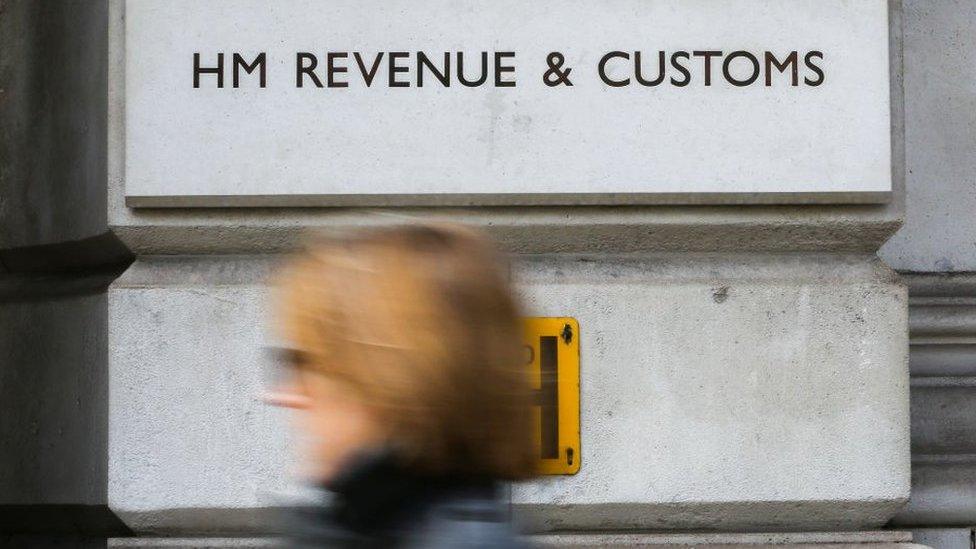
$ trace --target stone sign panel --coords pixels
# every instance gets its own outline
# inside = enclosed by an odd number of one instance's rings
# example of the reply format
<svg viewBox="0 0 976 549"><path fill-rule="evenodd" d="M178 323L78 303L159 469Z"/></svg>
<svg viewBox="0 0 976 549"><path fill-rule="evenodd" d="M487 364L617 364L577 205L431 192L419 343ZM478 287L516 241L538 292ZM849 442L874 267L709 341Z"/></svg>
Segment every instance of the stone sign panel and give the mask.
<svg viewBox="0 0 976 549"><path fill-rule="evenodd" d="M886 0L586 0L494 1L230 0L222 2L130 0L125 5L125 183L127 202L132 207L410 205L884 202L891 192L888 21Z"/></svg>

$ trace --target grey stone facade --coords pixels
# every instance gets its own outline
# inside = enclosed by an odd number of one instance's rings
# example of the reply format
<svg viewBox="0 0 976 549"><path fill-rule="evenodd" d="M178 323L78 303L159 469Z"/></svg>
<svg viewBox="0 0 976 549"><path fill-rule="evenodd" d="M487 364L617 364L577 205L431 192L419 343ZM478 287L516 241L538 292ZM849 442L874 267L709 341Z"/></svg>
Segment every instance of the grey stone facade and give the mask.
<svg viewBox="0 0 976 549"><path fill-rule="evenodd" d="M969 547L976 522L976 405L976 193L974 79L969 70L976 48L967 37L976 22L976 7L965 2L892 1L893 200L886 205L706 207L391 208L366 211L317 209L131 209L124 205L123 2L34 2L8 0L0 4L0 315L0 441L0 528L3 532L114 536L113 547L161 543L122 535L183 536L183 546L264 532L277 505L291 496L286 415L257 401L267 371L267 275L307 228L330 230L409 219L447 219L483 227L516 256L513 276L530 315L573 315L581 322L583 467L578 476L549 478L512 489L519 520L534 530L719 530L713 535L584 538L540 533L540 544L830 544L905 545L911 528L917 542L944 548ZM805 537L766 531L815 531Z"/></svg>
<svg viewBox="0 0 976 549"><path fill-rule="evenodd" d="M936 547L971 547L976 519L976 289L976 164L972 152L976 147L976 85L970 68L976 56L976 44L960 38L971 34L976 21L976 6L969 2L905 1L904 16L905 25L906 215L904 227L880 250L880 257L902 273L910 292L912 451L912 497L907 507L892 520L897 526L919 528L917 539Z"/></svg>
<svg viewBox="0 0 976 549"><path fill-rule="evenodd" d="M88 532L103 535L128 531L107 508L108 330L106 287L132 261L128 250L107 230L106 185L108 6L106 2L42 2L6 1L0 3L0 403L0 541L17 547L35 543L7 538L10 533L64 536L67 544L81 543L71 537Z"/></svg>

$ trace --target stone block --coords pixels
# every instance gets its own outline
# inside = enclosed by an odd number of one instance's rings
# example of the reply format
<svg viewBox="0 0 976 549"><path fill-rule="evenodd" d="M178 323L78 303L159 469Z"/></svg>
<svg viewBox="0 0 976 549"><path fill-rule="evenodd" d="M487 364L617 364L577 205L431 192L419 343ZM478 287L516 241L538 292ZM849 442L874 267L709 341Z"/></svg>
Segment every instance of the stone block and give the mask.
<svg viewBox="0 0 976 549"><path fill-rule="evenodd" d="M249 262L180 260L176 261L138 262L109 289L109 507L136 530L159 532L201 532L258 528L272 520L260 510L281 503L275 495L286 489L289 476L286 412L264 404L261 398L266 375L265 328L268 320L261 278ZM237 278L243 269L248 279Z"/></svg>
<svg viewBox="0 0 976 549"><path fill-rule="evenodd" d="M521 262L516 275L530 315L574 316L579 320L581 342L582 468L576 476L546 478L516 488L513 497L530 529L704 528L725 530L794 527L820 529L880 526L907 500L909 487L907 335L905 290L880 263L866 258L777 256L680 256L635 259L543 258Z"/></svg>
<svg viewBox="0 0 976 549"><path fill-rule="evenodd" d="M904 289L880 262L867 256L665 254L657 256L527 256L517 259L513 274L528 315L577 317L581 329L582 469L577 476L544 478L513 490L521 518L532 529L706 528L712 530L799 528L856 528L882 525L908 497L907 313ZM260 403L268 320L264 282L272 262L265 257L141 258L109 290L110 382L109 505L137 531L255 530L266 517L261 510L282 503L278 495L289 492L289 447L285 413Z"/></svg>

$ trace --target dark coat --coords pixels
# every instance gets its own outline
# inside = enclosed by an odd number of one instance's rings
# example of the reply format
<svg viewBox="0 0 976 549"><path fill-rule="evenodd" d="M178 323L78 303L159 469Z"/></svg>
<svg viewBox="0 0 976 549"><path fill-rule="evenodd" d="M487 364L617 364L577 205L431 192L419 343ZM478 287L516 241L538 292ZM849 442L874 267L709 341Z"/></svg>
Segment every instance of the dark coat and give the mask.
<svg viewBox="0 0 976 549"><path fill-rule="evenodd" d="M288 533L295 547L418 548L523 549L528 546L518 539L510 524L508 506L500 501L498 484L492 480L460 477L436 477L411 473L398 466L388 454L375 454L358 460L328 486L333 502L319 507L297 509L289 522Z"/></svg>

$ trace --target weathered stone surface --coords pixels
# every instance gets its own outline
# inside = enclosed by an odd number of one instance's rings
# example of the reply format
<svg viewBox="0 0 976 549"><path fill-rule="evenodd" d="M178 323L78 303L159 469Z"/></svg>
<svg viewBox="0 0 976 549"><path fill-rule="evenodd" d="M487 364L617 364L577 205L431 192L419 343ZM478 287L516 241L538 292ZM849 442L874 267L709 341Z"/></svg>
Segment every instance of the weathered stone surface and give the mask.
<svg viewBox="0 0 976 549"><path fill-rule="evenodd" d="M895 523L908 526L969 526L976 523L976 410L973 405L976 388L976 277L967 273L937 274L915 273L904 277L910 288L910 347L912 435L912 493L910 502L894 519Z"/></svg>
<svg viewBox="0 0 976 549"><path fill-rule="evenodd" d="M908 496L908 434L905 290L880 263L864 256L725 256L676 254L648 257L525 257L516 262L515 279L525 299L527 315L576 316L581 324L583 468L576 477L549 478L515 489L514 500L529 514L531 528L688 528L733 529L796 525L821 528L881 525ZM275 494L287 490L287 447L283 414L259 403L267 313L262 282L270 269L267 258L164 258L140 260L109 290L110 362L110 506L137 529L166 529L174 526L179 509L253 509L276 504Z"/></svg>
<svg viewBox="0 0 976 549"><path fill-rule="evenodd" d="M881 249L881 256L894 268L907 271L957 272L976 271L976 226L971 222L976 209L976 155L971 154L976 146L976 80L972 76L971 68L976 58L976 42L959 38L968 35L976 24L976 4L964 1L932 2L928 0L904 0L904 64L906 179L906 225Z"/></svg>
<svg viewBox="0 0 976 549"><path fill-rule="evenodd" d="M104 294L14 300L0 291L0 401L3 405L0 423L0 505L85 504L104 504L106 489L106 427L108 407L106 402L108 378L106 364L106 299Z"/></svg>
<svg viewBox="0 0 976 549"><path fill-rule="evenodd" d="M513 501L526 508L532 528L676 528L747 529L795 525L816 529L881 525L908 497L907 341L904 326L906 312L905 291L879 263L857 258L761 257L699 257L685 255L634 260L581 260L546 258L521 264L516 276L525 296L529 315L572 315L581 322L582 468L577 476L548 478L516 489Z"/></svg>
<svg viewBox="0 0 976 549"><path fill-rule="evenodd" d="M726 534L700 533L591 534L583 533L568 533L548 535L528 536L527 540L537 547L623 548L648 547L714 547L720 549L774 547L825 549L920 549L924 546L911 543L912 537L908 532L888 531L870 531L866 532L763 533ZM130 538L113 538L108 540L108 548L182 548L283 547L288 545L284 539L270 537L240 538L185 538L134 537ZM938 549L952 549L946 545Z"/></svg>
<svg viewBox="0 0 976 549"><path fill-rule="evenodd" d="M0 249L46 244L95 236L106 231L107 203L106 183L108 6L107 0L79 2L35 2L28 0L7 0L2 3L0 22L0 147Z"/></svg>
<svg viewBox="0 0 976 549"><path fill-rule="evenodd" d="M918 529L912 530L913 539L915 542L934 549L972 549L974 532L971 528L932 528L930 529Z"/></svg>
<svg viewBox="0 0 976 549"><path fill-rule="evenodd" d="M911 498L907 506L892 519L892 524L905 527L944 526L969 526L976 523L976 457L969 455L951 456L942 456L914 457L912 465L912 489Z"/></svg>
<svg viewBox="0 0 976 549"><path fill-rule="evenodd" d="M172 281L156 280L150 287L124 276L109 290L109 407L109 505L125 520L147 530L164 530L170 527L164 511L184 509L254 509L276 504L275 494L285 488L288 476L285 411L265 405L261 400L268 363L264 347L264 329L268 320L264 304L265 292L260 286L220 276L221 264L210 264L217 272L204 283L193 278L197 268L192 261L183 261L178 269L188 275ZM191 513L180 516L184 529L206 529L208 520L194 521ZM213 520L215 530L229 525L218 518ZM207 517L207 513L198 510L196 516ZM141 267L139 262L134 270L137 276Z"/></svg>

